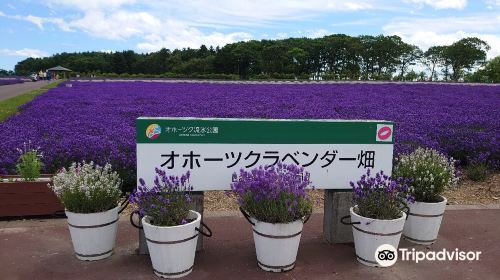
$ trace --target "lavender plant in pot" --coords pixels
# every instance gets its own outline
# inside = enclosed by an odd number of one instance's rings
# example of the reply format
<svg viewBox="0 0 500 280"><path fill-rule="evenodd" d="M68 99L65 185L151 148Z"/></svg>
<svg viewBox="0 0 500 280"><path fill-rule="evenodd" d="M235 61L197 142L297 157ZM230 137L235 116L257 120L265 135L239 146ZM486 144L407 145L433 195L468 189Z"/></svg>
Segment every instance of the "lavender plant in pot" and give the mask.
<svg viewBox="0 0 500 280"><path fill-rule="evenodd" d="M410 189L408 185L399 182L386 175L381 171L372 176L369 168L366 174L361 177L356 183L350 182L353 189L353 198L354 206L350 208L350 216L352 227L357 260L361 263L370 266L380 266L375 255L380 245L387 244L391 245L397 249L403 229L406 217L404 210L414 200L410 193ZM342 218L343 222L348 216Z"/></svg>
<svg viewBox="0 0 500 280"><path fill-rule="evenodd" d="M234 174L231 189L236 196L242 213L253 227L253 233L258 265L264 270L274 272L284 272L294 268L303 226L312 212L312 202L305 189L310 185L310 175L302 168L295 165L287 165L280 162L273 166L256 168L250 171L240 170L239 175Z"/></svg>
<svg viewBox="0 0 500 280"><path fill-rule="evenodd" d="M199 232L209 237L213 234L207 226L201 222L201 214L191 209L192 200L189 192L194 188L189 184L190 172L180 176L168 176L164 170L156 168L156 177L152 186L147 186L143 178L139 179L140 183L135 192L129 197L129 201L137 205L139 216L143 217L142 222L154 273L158 276L165 278L178 278L187 275L193 271L196 247ZM202 232L200 225L204 226L209 233Z"/></svg>
<svg viewBox="0 0 500 280"><path fill-rule="evenodd" d="M429 245L436 241L444 212L446 206L447 200L442 194L444 190L455 185L458 180L457 173L454 160L435 150L426 148L419 148L409 154L403 154L398 159L393 172L394 176L404 178L411 182L415 203L410 206L409 216L404 228L403 237L412 243Z"/></svg>
<svg viewBox="0 0 500 280"><path fill-rule="evenodd" d="M119 201L121 194L121 180L116 172L112 171L111 165L107 163L104 167L91 163L81 162L83 163L73 163L68 169L64 168L53 177L53 184L50 186L63 203L68 220L68 224L75 253L78 259L90 261L103 259L108 257L112 254L115 243L118 223Z"/></svg>

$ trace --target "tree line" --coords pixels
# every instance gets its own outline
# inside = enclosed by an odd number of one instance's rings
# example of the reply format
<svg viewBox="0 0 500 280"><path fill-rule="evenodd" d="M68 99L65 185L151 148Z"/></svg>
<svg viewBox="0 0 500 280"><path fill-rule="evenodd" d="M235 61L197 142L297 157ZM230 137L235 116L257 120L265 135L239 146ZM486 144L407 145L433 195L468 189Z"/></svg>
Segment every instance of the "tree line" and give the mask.
<svg viewBox="0 0 500 280"><path fill-rule="evenodd" d="M15 74L25 75L58 65L72 69L76 74L85 75L108 76L191 77L233 79L317 79L340 80L451 80L455 81L471 76L472 70L486 64L486 54L490 47L485 41L474 37L465 38L446 46L433 46L424 52L419 47L405 42L398 36L376 36L364 35L355 37L342 34L335 34L319 38L291 38L280 40L255 40L232 43L221 47L208 47L204 45L197 49L189 48L169 50L164 48L156 52L141 54L130 50L107 53L101 52L62 53L43 58L29 58L19 62L15 67ZM482 76L482 81L490 81Z"/></svg>

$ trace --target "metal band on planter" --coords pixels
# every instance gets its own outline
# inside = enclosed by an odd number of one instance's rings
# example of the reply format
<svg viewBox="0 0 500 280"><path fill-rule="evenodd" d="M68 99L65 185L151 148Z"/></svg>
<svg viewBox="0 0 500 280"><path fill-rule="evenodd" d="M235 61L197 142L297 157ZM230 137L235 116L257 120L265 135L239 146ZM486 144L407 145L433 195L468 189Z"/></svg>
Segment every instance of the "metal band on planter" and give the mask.
<svg viewBox="0 0 500 280"><path fill-rule="evenodd" d="M188 272L192 270L194 266L194 265L189 268L185 270L179 272L175 272L169 273L157 271L158 270L153 269L155 273L165 276L174 276L183 274Z"/></svg>
<svg viewBox="0 0 500 280"><path fill-rule="evenodd" d="M361 223L359 222L347 222L344 220L350 218L350 215L348 215L341 218L341 223L347 225L352 225L353 228L361 232L368 234L380 236L391 236L400 234L404 231L402 230L397 232L391 233L380 233L372 232L361 229L354 225L359 224Z"/></svg>
<svg viewBox="0 0 500 280"><path fill-rule="evenodd" d="M389 233L382 233L372 232L364 230L361 229L353 225L352 226L353 228L361 232L368 234L380 236L391 236L400 234L404 231L402 230L397 232Z"/></svg>
<svg viewBox="0 0 500 280"><path fill-rule="evenodd" d="M239 209L240 211L249 223L253 226L255 226L255 223L251 221L250 216L247 212L240 207Z"/></svg>
<svg viewBox="0 0 500 280"><path fill-rule="evenodd" d="M378 265L379 264L375 261L367 260L361 257L356 254L356 257L360 260L364 262L365 262Z"/></svg>
<svg viewBox="0 0 500 280"><path fill-rule="evenodd" d="M289 235L282 236L270 235L261 233L254 229L253 228L253 232L254 232L259 235L268 238L279 239L283 239L292 238L297 236L301 234L302 231L300 231L297 233Z"/></svg>
<svg viewBox="0 0 500 280"><path fill-rule="evenodd" d="M129 216L129 219L132 226L134 226L134 227L142 230L143 228L143 226L142 226L140 221L141 217L139 213L140 212L136 210L136 211L131 212ZM139 217L139 222L136 224L134 221L133 216L136 215Z"/></svg>
<svg viewBox="0 0 500 280"><path fill-rule="evenodd" d="M204 223L202 222L204 221L200 221L201 228L200 226L200 228L196 228L195 226L195 230L199 232L200 234L205 236L208 237L212 237L212 232L210 228ZM203 229L204 227L208 232L209 233L204 232Z"/></svg>
<svg viewBox="0 0 500 280"><path fill-rule="evenodd" d="M113 224L117 222L119 220L117 219L113 221L108 223L97 225L90 225L86 226L74 225L69 223L67 224L71 227L82 229L87 229L98 228L108 226Z"/></svg>
<svg viewBox="0 0 500 280"><path fill-rule="evenodd" d="M403 234L403 236L404 238L409 240L411 241L423 243L432 243L436 241L438 239L428 240L422 240L409 237Z"/></svg>
<svg viewBox="0 0 500 280"><path fill-rule="evenodd" d="M340 220L342 224L347 225L361 224L359 223L361 222L347 222L344 220L349 219L350 219L350 215L347 215L343 217L342 216Z"/></svg>
<svg viewBox="0 0 500 280"><path fill-rule="evenodd" d="M120 207L121 207L118 212L118 214L120 214L126 209L129 204L129 201L127 197L125 197L123 201L120 203Z"/></svg>
<svg viewBox="0 0 500 280"><path fill-rule="evenodd" d="M412 216L423 217L431 218L435 217L439 217L444 215L444 213L433 215L420 214L414 213L407 213Z"/></svg>
<svg viewBox="0 0 500 280"><path fill-rule="evenodd" d="M260 265L267 268L272 269L281 269L283 271L292 270L295 265L296 262L291 263L291 264L280 266L272 266L264 264L259 261L257 261L259 265Z"/></svg>
<svg viewBox="0 0 500 280"><path fill-rule="evenodd" d="M239 209L240 211L249 223L253 226L255 226L255 223L251 221L250 216L247 212L240 207ZM312 214L312 212L308 215L306 216L302 219L304 224L306 224L310 218Z"/></svg>
<svg viewBox="0 0 500 280"><path fill-rule="evenodd" d="M93 254L83 254L76 252L74 253L77 255L81 257L87 258L96 257L102 256L110 253L114 250L112 249L103 253Z"/></svg>
<svg viewBox="0 0 500 280"><path fill-rule="evenodd" d="M198 234L195 234L194 236L186 238L181 240L171 241L160 241L152 240L148 238L146 238L146 240L152 243L159 244L166 244L168 245L181 243L186 242L195 238L198 237Z"/></svg>
<svg viewBox="0 0 500 280"><path fill-rule="evenodd" d="M146 238L146 240L152 243L159 244L165 244L169 245L172 244L176 244L186 242L195 238L199 236L199 234L196 234L191 237L186 238L181 240L171 241L160 241L152 240L148 238ZM202 228L206 228L208 231L208 233L205 233L202 229L198 228L195 228L195 230L199 232L201 234L207 237L211 237L212 236L212 232L210 228L205 224L202 222L200 222Z"/></svg>

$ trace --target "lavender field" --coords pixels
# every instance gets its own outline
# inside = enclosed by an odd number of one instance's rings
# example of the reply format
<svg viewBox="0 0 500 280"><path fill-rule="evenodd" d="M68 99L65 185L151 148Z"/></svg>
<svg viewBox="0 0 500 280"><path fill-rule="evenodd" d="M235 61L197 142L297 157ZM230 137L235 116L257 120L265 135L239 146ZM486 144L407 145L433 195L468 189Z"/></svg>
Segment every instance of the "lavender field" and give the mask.
<svg viewBox="0 0 500 280"><path fill-rule="evenodd" d="M500 160L500 86L479 86L432 84L225 84L134 82L74 82L72 87L60 86L38 97L21 108L21 113L11 117L0 125L0 173L13 173L18 155L16 149L29 140L44 153L45 172L53 172L75 160L93 160L100 163L111 162L125 176L128 183L135 185L135 118L142 116L244 118L337 119L379 119L396 121L395 148L396 154L411 151L419 146L436 148L460 160L462 165L479 162L488 164L490 168L498 169Z"/></svg>
<svg viewBox="0 0 500 280"><path fill-rule="evenodd" d="M19 78L0 78L0 86L7 85L22 83L25 81Z"/></svg>

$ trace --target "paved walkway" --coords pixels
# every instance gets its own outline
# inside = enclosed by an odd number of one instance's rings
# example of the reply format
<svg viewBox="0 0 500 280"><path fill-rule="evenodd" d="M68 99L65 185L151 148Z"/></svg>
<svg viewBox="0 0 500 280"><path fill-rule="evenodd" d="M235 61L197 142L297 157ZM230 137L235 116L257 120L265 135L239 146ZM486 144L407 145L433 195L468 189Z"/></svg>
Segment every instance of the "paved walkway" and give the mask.
<svg viewBox="0 0 500 280"><path fill-rule="evenodd" d="M405 241L401 241L400 246L424 251L431 250L437 251L445 248L449 250L482 251L480 261L447 261L435 262L425 261L417 263L400 261L390 268L372 268L359 264L355 259L353 244L343 244L327 245L322 239L322 213L316 213L305 226L295 269L287 273L275 274L260 270L256 263L255 250L250 227L242 216L206 216L206 222L212 229L215 235L210 239L206 239L204 251L197 253L193 272L183 279L382 279L386 280L397 279L500 279L500 209L483 209L481 210L447 210L444 219L438 242L430 247L411 245ZM108 259L95 262L82 262L74 257L68 230L65 219L0 222L0 279L158 279L153 273L149 257L135 254L138 242L136 229L123 217L120 221L115 254Z"/></svg>
<svg viewBox="0 0 500 280"><path fill-rule="evenodd" d="M16 96L23 94L32 90L38 89L45 85L46 85L50 82L48 81L39 81L35 82L27 81L27 82L16 84L0 86L0 101Z"/></svg>

